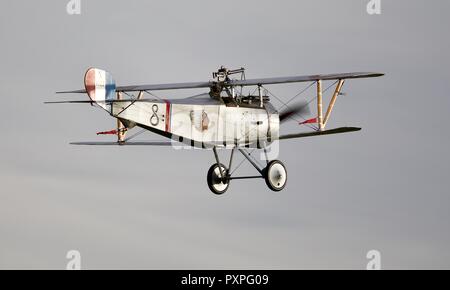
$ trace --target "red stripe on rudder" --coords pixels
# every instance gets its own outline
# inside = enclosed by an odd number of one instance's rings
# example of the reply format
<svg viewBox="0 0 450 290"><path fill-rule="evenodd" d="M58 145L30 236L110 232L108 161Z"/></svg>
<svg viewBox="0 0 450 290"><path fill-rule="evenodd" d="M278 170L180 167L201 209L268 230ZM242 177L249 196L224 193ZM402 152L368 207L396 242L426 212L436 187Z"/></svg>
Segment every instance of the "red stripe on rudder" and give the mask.
<svg viewBox="0 0 450 290"><path fill-rule="evenodd" d="M165 123L165 130L166 132L170 132L170 123L171 105L170 101L166 100L165 99L166 106Z"/></svg>
<svg viewBox="0 0 450 290"><path fill-rule="evenodd" d="M86 72L85 79L85 88L87 93L91 100L95 101L95 69L91 68Z"/></svg>

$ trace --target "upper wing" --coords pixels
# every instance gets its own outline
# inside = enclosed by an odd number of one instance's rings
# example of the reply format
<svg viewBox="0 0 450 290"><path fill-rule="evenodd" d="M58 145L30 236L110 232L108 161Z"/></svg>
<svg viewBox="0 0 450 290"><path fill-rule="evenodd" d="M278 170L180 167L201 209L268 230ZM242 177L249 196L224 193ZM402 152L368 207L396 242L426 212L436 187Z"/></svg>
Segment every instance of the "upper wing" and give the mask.
<svg viewBox="0 0 450 290"><path fill-rule="evenodd" d="M297 133L279 136L279 140L308 137L315 136L326 135L343 133L359 131L361 130L361 128L353 127L342 127L338 128L321 131L307 132L301 133Z"/></svg>
<svg viewBox="0 0 450 290"><path fill-rule="evenodd" d="M296 83L294 82L307 82L321 80L355 79L360 78L366 78L379 77L385 75L381 73L361 72L354 73L327 74L319 75L294 76L286 77L264 78L257 79L237 80L232 80L224 82L224 86L249 86L269 84ZM161 84L143 85L121 86L116 87L117 92L149 91L158 90L184 89L207 88L215 86L216 82L211 81L209 82L193 82L183 83ZM84 93L87 91L83 89L82 90L64 91L57 92L57 94L68 93Z"/></svg>
<svg viewBox="0 0 450 290"><path fill-rule="evenodd" d="M186 83L180 83L162 84L142 85L120 86L116 87L116 92L123 92L144 91L164 90L177 89L184 89L205 88L209 88L215 84L212 82L190 82ZM57 94L72 93L84 93L87 91L83 89L82 90L64 91L56 92Z"/></svg>
<svg viewBox="0 0 450 290"><path fill-rule="evenodd" d="M213 82L190 82L186 83L181 83L163 84L145 85L125 86L117 87L116 90L117 91L121 92L126 91L146 91L159 90L182 89L208 88L215 85L214 84Z"/></svg>
<svg viewBox="0 0 450 290"><path fill-rule="evenodd" d="M330 74L317 75L297 76L286 77L264 78L259 79L237 80L232 80L226 83L235 86L248 86L270 84L292 83L299 82L305 82L323 80L328 80L351 79L364 78L379 77L385 75L381 73L359 72L354 73L350 73Z"/></svg>
<svg viewBox="0 0 450 290"><path fill-rule="evenodd" d="M122 103L149 102L155 102L155 99L134 99L136 100L128 99L124 99L120 100L108 100L95 102L91 100L78 100L58 101L47 101L43 103L46 104L82 104L87 103L92 104L96 103L107 104L118 103Z"/></svg>

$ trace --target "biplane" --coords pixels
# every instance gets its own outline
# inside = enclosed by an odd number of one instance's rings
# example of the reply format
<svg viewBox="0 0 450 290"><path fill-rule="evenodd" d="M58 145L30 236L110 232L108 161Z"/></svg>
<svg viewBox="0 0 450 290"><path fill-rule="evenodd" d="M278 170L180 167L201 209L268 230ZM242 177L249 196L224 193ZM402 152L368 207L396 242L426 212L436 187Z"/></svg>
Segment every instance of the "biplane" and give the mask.
<svg viewBox="0 0 450 290"><path fill-rule="evenodd" d="M271 145L281 140L359 131L358 127L344 127L325 129L331 114L345 81L349 79L380 77L383 73L345 73L253 79L246 79L244 68L232 70L222 67L218 71L214 72L210 81L181 83L124 86L117 86L111 74L104 70L96 68L87 69L84 80L85 89L57 92L57 94L71 94L86 93L90 100L78 100L47 102L52 104L59 103L87 103L103 109L118 122L115 129L97 133L97 135L117 135L117 142L80 142L70 143L75 145L166 146L181 144L190 148L197 148L213 150L215 162L209 169L207 175L207 184L213 193L219 195L226 192L232 180L260 178L265 180L267 187L274 191L280 191L285 188L287 181L287 171L285 165L279 160L269 158L267 151ZM275 96L265 87L269 85L294 83L309 82L308 88L315 86L316 113L313 118L306 119L304 115L309 113L308 103L298 103L291 105L293 98L286 102L277 98L282 104L282 110L271 103L270 97ZM240 152L259 174L252 176L233 176L232 166L235 151ZM154 90L209 89L205 93L181 99L172 99L157 97ZM131 141L137 134L127 137L127 133L135 127L166 137L168 141ZM280 126L289 120L295 120L302 117L301 125L308 126L312 130L280 135ZM335 81L328 88L334 88L327 110L323 112L324 81ZM230 149L231 152L227 167L219 159L218 149ZM256 150L264 150L263 166L250 154ZM254 88L253 93L243 93L243 88ZM143 97L146 93L151 97Z"/></svg>

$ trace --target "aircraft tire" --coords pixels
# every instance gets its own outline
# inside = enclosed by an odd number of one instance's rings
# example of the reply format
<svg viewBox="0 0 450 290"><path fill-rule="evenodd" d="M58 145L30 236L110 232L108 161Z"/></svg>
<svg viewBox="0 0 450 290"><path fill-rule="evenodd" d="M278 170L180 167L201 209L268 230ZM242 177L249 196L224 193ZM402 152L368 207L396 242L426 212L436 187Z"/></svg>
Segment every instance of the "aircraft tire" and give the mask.
<svg viewBox="0 0 450 290"><path fill-rule="evenodd" d="M221 180L221 178L218 164L213 164L209 169L207 175L207 181L209 189L216 195L220 195L224 194L227 190L229 186L230 180L228 179L224 180L226 181ZM228 169L222 164L220 164L224 176L227 176L228 172Z"/></svg>
<svg viewBox="0 0 450 290"><path fill-rule="evenodd" d="M286 168L282 162L278 160L274 160L270 162L264 170L264 178L268 187L273 191L277 192L282 190L285 188L287 181L287 172Z"/></svg>

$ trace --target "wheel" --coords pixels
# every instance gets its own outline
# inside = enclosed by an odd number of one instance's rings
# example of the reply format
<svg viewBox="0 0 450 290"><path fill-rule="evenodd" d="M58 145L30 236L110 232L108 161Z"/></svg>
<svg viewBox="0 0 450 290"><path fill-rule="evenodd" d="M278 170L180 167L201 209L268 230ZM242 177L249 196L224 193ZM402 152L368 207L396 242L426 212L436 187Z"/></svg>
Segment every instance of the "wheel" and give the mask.
<svg viewBox="0 0 450 290"><path fill-rule="evenodd" d="M281 161L277 160L273 160L268 164L264 171L264 176L267 186L272 190L277 192L283 190L286 184L287 180L287 171L284 165Z"/></svg>
<svg viewBox="0 0 450 290"><path fill-rule="evenodd" d="M222 174L225 178L225 180L222 180L221 177L219 166L218 164L213 164L208 171L207 176L207 181L209 189L216 195L220 195L226 192L229 186L229 179L227 178L228 170L223 164L219 164L222 171Z"/></svg>

